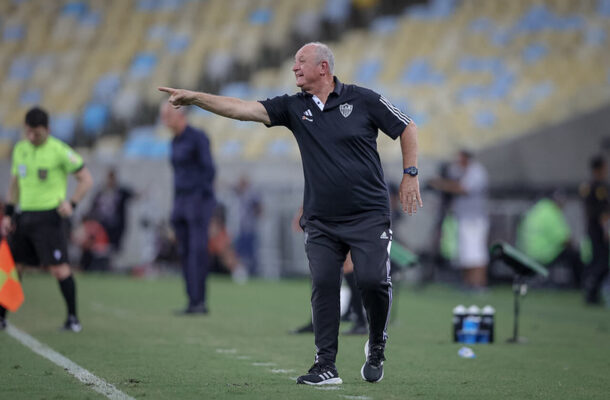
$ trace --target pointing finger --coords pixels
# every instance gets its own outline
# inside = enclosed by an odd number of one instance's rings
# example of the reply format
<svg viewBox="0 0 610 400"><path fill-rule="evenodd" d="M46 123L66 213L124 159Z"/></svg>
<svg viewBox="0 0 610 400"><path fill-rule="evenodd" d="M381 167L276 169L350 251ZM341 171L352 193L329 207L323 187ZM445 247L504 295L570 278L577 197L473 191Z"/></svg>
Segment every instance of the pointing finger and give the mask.
<svg viewBox="0 0 610 400"><path fill-rule="evenodd" d="M167 87L158 87L158 90L164 92L171 94L173 94L175 91L175 89Z"/></svg>

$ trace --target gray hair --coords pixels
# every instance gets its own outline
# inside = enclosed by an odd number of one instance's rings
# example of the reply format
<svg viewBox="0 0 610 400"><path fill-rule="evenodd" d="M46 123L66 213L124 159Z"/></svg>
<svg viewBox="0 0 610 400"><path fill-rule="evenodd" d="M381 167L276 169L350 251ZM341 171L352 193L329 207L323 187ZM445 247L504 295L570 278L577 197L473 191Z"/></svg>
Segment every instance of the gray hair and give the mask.
<svg viewBox="0 0 610 400"><path fill-rule="evenodd" d="M318 64L325 60L328 64L330 73L334 75L334 57L333 53L329 47L325 44L320 42L311 42L302 47L309 45L315 46L316 50L317 62Z"/></svg>

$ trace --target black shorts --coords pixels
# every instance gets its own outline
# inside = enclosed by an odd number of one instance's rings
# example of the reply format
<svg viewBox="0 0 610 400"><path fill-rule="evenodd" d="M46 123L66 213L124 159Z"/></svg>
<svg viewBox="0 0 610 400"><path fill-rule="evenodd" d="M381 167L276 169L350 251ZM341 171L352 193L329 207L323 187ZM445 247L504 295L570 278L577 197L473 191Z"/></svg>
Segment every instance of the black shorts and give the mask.
<svg viewBox="0 0 610 400"><path fill-rule="evenodd" d="M67 220L63 218L62 218L55 209L43 211L25 211L17 215L15 220L16 224L16 229L8 238L9 245L16 263L32 266L52 266L67 263Z"/></svg>

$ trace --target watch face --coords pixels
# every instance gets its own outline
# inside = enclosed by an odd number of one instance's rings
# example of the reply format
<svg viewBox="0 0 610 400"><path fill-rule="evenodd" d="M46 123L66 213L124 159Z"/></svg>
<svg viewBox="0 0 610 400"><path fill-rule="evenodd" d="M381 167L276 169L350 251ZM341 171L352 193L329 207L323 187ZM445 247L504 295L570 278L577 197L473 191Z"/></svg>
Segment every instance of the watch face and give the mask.
<svg viewBox="0 0 610 400"><path fill-rule="evenodd" d="M410 167L406 169L405 170L404 172L412 176L416 176L418 173L418 169L415 167Z"/></svg>

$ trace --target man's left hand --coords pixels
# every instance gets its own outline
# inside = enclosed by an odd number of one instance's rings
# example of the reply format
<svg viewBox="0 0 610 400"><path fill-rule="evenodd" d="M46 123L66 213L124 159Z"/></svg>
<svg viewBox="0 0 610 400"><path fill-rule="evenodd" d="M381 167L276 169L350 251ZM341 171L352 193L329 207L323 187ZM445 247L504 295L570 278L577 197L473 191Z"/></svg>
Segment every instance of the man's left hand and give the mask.
<svg viewBox="0 0 610 400"><path fill-rule="evenodd" d="M412 176L404 175L399 189L399 195L402 206L404 212L406 212L410 215L414 215L417 211L417 206L423 207L423 202L421 198L418 178L417 176L413 177Z"/></svg>

